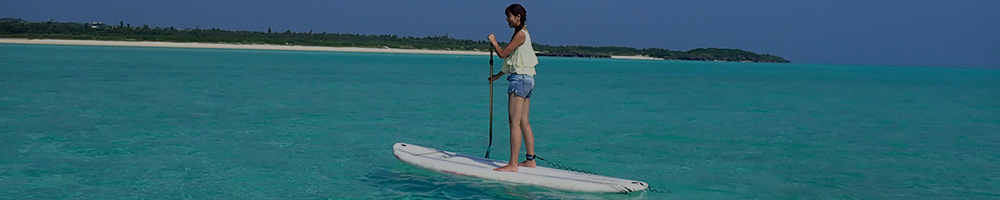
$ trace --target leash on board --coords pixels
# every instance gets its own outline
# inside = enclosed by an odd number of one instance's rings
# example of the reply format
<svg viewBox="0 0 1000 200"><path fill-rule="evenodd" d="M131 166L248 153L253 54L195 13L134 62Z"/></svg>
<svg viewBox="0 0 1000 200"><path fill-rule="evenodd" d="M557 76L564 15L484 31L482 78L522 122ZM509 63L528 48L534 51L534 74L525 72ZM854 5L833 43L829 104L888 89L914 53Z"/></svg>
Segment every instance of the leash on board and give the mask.
<svg viewBox="0 0 1000 200"><path fill-rule="evenodd" d="M589 174L598 175L596 173L589 171L577 168L567 166L558 164L540 157L536 155L526 155L526 157L530 156L533 159L544 161L548 165L549 165L553 168L564 170L577 172ZM651 185L648 185L646 191L652 193L672 193L671 189L661 189L655 188ZM636 191L629 191L631 190L625 191L623 189L623 193L627 194L630 192L638 192Z"/></svg>
<svg viewBox="0 0 1000 200"><path fill-rule="evenodd" d="M654 188L654 187L650 185L646 191L653 193L671 193L673 192L669 189L660 189Z"/></svg>
<svg viewBox="0 0 1000 200"><path fill-rule="evenodd" d="M566 166L555 163L545 159L537 156L538 155L532 155L533 158L536 159L544 161L547 164L553 167L553 168L583 173L597 175L596 173L589 171L571 167Z"/></svg>
<svg viewBox="0 0 1000 200"><path fill-rule="evenodd" d="M490 93L489 108L490 109L489 114L489 144L484 158L489 158L492 146L493 130L493 81L490 81L489 86L490 84L490 90L489 88ZM494 49L492 44L488 44L490 45L490 57L489 61L490 67L490 76L492 79L493 71L493 63L494 65L493 57Z"/></svg>

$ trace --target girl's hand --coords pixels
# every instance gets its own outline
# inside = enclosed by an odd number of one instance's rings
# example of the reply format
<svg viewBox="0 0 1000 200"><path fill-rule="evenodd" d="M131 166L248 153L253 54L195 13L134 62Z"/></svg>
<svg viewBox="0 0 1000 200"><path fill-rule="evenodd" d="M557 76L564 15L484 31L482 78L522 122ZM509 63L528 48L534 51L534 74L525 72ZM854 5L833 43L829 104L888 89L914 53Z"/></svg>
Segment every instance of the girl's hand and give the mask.
<svg viewBox="0 0 1000 200"><path fill-rule="evenodd" d="M488 36L488 40L491 42L496 42L495 35L493 34L489 34Z"/></svg>
<svg viewBox="0 0 1000 200"><path fill-rule="evenodd" d="M501 77L502 77L503 74L502 73L498 73L489 77L489 82L491 83L496 80L497 80Z"/></svg>

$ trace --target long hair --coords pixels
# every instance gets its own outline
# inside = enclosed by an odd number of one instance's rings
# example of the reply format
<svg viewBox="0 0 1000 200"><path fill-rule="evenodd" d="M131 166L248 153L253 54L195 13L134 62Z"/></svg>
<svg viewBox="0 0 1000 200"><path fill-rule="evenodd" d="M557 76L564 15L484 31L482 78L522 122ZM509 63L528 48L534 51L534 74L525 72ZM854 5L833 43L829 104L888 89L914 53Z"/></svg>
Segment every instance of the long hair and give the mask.
<svg viewBox="0 0 1000 200"><path fill-rule="evenodd" d="M520 16L520 24L516 29L515 33L520 31L524 28L526 19L526 11L524 7L519 4L514 3L516 4L512 4L505 9L505 14L509 14L515 16Z"/></svg>

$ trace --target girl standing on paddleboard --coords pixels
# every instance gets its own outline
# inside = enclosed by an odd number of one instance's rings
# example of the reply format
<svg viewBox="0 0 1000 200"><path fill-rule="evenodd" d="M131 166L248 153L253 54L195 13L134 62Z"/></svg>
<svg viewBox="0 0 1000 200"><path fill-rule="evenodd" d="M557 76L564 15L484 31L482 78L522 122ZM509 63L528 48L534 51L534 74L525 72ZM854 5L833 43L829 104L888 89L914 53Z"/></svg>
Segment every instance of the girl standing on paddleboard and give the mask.
<svg viewBox="0 0 1000 200"><path fill-rule="evenodd" d="M505 13L508 25L515 30L510 42L506 48L501 48L497 42L494 34L489 34L488 38L500 58L504 59L502 71L488 78L490 83L509 73L507 79L510 83L508 91L508 102L511 150L509 164L493 170L497 171L518 172L518 166L536 167L533 136L528 117L530 101L534 87L535 66L539 63L532 47L530 36L525 26L526 16L526 10L520 4L512 4L506 8ZM522 135L526 148L526 161L519 164L517 163Z"/></svg>

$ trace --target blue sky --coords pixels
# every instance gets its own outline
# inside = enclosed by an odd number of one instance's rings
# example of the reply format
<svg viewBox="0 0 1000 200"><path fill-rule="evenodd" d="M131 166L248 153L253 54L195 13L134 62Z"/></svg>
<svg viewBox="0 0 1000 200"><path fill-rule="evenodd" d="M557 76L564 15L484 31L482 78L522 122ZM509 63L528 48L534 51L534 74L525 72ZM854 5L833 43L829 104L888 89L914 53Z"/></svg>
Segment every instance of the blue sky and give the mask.
<svg viewBox="0 0 1000 200"><path fill-rule="evenodd" d="M534 42L555 45L624 46L642 48L653 47L683 50L704 47L735 48L781 56L795 63L1000 68L1000 0L982 0L929 1L925 0L853 0L831 1L775 0L749 1L745 0L657 1L638 0L634 1L540 1L520 2L528 11L528 26ZM332 1L298 0L279 1L257 0L228 1L212 0L139 1L117 0L36 0L26 1L0 0L0 17L12 17L35 21L91 22L98 21L113 24L124 21L135 26L143 25L184 28L193 27L264 31L269 27L277 31L385 34L423 36L448 34L453 37L479 40L494 32L505 40L511 32L504 22L503 9L513 1Z"/></svg>

